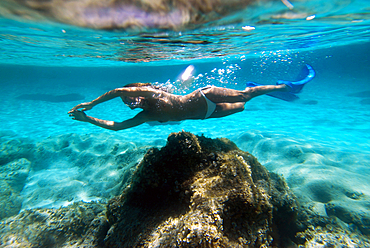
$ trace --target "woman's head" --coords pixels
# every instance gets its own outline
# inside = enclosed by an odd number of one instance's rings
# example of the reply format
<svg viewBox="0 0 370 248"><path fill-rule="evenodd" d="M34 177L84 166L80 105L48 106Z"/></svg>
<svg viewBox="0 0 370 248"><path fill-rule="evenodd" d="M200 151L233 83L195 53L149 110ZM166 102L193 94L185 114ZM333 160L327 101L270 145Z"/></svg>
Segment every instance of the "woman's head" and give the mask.
<svg viewBox="0 0 370 248"><path fill-rule="evenodd" d="M126 105L132 109L139 108L145 109L147 106L147 100L142 97L131 97L121 96L121 98Z"/></svg>
<svg viewBox="0 0 370 248"><path fill-rule="evenodd" d="M143 108L146 102L144 98L140 97L133 97L121 96L121 98L126 105L132 109L139 108ZM124 86L122 87L143 87L147 86L152 87L151 83L131 83Z"/></svg>
<svg viewBox="0 0 370 248"><path fill-rule="evenodd" d="M137 97L133 97L121 96L121 98L126 105L132 109L139 108L146 110L151 108L154 107L150 105L148 99L145 97L140 97L142 96ZM155 90L156 91L162 91L167 92L166 89L164 89L156 85L152 85L151 83L133 83L129 84L122 87L139 87L137 88L144 87L149 87Z"/></svg>

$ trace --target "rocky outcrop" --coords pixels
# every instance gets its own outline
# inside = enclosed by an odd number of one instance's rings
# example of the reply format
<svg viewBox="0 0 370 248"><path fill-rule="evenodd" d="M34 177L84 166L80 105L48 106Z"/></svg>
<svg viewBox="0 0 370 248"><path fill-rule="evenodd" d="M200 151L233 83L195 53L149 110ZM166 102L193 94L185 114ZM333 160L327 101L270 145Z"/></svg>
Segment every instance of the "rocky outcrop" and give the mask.
<svg viewBox="0 0 370 248"><path fill-rule="evenodd" d="M33 157L32 152L35 146L30 143L28 139L12 139L8 140L4 138L5 134L0 132L0 208L0 220L14 215L18 214L21 209L24 198L21 194L31 169L31 162ZM9 134L10 137L13 134Z"/></svg>
<svg viewBox="0 0 370 248"><path fill-rule="evenodd" d="M67 207L58 209L40 209L26 210L14 217L9 218L5 221L1 222L0 227L0 247L19 247L23 248L28 247L51 247L55 248L60 247L99 247L103 245L103 239L109 226L105 217L105 205L98 203L86 203L80 202L72 204Z"/></svg>
<svg viewBox="0 0 370 248"><path fill-rule="evenodd" d="M238 149L235 144L225 139L219 139L213 140L202 136L198 137L186 132L170 134L166 146L159 150L154 148L149 150L135 172L130 185L121 196L111 199L107 208L107 217L111 227L106 238L106 247L223 247L277 245L294 237L294 214L295 201L284 182L279 176L270 173L251 155Z"/></svg>
<svg viewBox="0 0 370 248"><path fill-rule="evenodd" d="M39 141L12 136L0 132L0 210L0 220L16 215L22 210L38 208L56 208L80 201L95 201L99 200L107 202L111 198L120 194L127 185L129 179L134 171L136 166L148 149L147 147L106 134L94 134L86 135L68 134L50 137Z"/></svg>
<svg viewBox="0 0 370 248"><path fill-rule="evenodd" d="M24 186L30 170L30 161L24 158L21 158L0 166L0 189L1 187L0 195L0 220L6 217L18 214L19 210L21 209L23 198L21 195L21 192Z"/></svg>
<svg viewBox="0 0 370 248"><path fill-rule="evenodd" d="M160 149L150 148L139 164L121 195L113 198L106 204L98 202L78 202L59 209L40 209L25 210L16 216L7 219L0 223L0 247L7 247L286 247L304 244L310 247L315 247L326 242L333 246L350 246L357 243L360 247L367 247L370 243L360 235L343 230L339 221L335 218L315 214L312 210L298 205L294 196L280 176L269 172L252 155L237 148L235 144L226 139L211 139L185 132L171 134L168 138L167 145ZM18 170L27 172L28 164L26 160L17 163L22 166ZM21 181L22 177L18 176L13 178Z"/></svg>

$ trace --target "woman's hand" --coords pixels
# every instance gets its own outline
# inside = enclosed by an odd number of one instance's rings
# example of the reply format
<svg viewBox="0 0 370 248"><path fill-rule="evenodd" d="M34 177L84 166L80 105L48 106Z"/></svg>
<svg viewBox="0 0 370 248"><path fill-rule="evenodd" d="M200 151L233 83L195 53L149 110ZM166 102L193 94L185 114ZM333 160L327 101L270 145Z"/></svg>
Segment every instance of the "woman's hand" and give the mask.
<svg viewBox="0 0 370 248"><path fill-rule="evenodd" d="M77 110L73 110L72 112L72 110L68 112L69 116L72 117L73 120L83 121L84 122L88 122L88 120L87 116L83 111Z"/></svg>
<svg viewBox="0 0 370 248"><path fill-rule="evenodd" d="M81 109L81 111L85 111L90 110L92 109L94 105L90 102L85 102L87 103L82 103L77 105L70 110L70 112L73 112L77 110Z"/></svg>

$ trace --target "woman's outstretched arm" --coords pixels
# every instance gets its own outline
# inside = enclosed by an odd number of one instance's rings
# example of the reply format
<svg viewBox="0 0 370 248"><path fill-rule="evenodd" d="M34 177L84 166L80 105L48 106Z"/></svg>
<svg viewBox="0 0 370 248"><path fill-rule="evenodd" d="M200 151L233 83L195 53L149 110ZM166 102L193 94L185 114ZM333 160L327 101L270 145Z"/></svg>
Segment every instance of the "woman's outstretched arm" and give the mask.
<svg viewBox="0 0 370 248"><path fill-rule="evenodd" d="M116 131L134 127L142 124L148 121L150 121L146 114L143 112L141 112L132 118L124 121L122 122L117 122L99 119L87 115L82 111L76 110L75 111L71 111L70 110L69 115L72 119L84 122L87 122L100 127L111 130Z"/></svg>
<svg viewBox="0 0 370 248"><path fill-rule="evenodd" d="M113 99L120 96L120 92L119 89L114 89L100 96L94 100L93 101L79 104L72 108L70 111L71 112L81 109L82 111L86 111L91 109L98 104L102 103L109 100Z"/></svg>
<svg viewBox="0 0 370 248"><path fill-rule="evenodd" d="M121 88L118 88L110 91L100 96L94 100L93 101L79 104L72 108L70 111L71 112L78 110L86 111L91 109L98 104L102 103L109 100L113 99L117 97L125 96L130 97L149 97L147 98L153 97L162 93L164 92L160 91L159 91L150 87L125 87Z"/></svg>

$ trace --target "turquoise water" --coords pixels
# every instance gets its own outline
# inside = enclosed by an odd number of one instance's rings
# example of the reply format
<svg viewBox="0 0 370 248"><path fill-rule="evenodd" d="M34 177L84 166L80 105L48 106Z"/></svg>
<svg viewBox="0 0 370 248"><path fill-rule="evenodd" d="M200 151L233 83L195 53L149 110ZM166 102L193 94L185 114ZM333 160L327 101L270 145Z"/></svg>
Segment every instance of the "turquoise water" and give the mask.
<svg viewBox="0 0 370 248"><path fill-rule="evenodd" d="M0 86L0 124L2 180L10 173L23 158L30 162L23 177L14 179L18 186L13 191L15 205L14 214L26 208L64 206L76 201L106 200L119 193L118 184L122 175L141 159L145 149L152 146L163 146L169 133L184 130L214 138L223 137L231 139L242 149L250 152L270 170L283 175L291 188L303 203L316 209L319 214L326 215L325 204L331 203L344 206L345 211L357 214L363 222L362 233L369 235L370 225L364 223L370 219L370 184L368 180L370 173L370 9L368 1L301 1L293 4L295 9L290 10L280 2L259 2L209 22L183 27L179 30L144 27L138 30L103 30L73 25L37 15L15 15L9 0L0 4ZM243 90L248 80L263 84L274 84L279 80L295 80L304 64L310 64L316 71L316 78L305 87L298 100L292 103L265 96L258 97L247 103L243 112L219 119L190 120L168 125L144 125L117 132L109 131L84 123L72 121L66 113L78 103L91 100L114 88L133 82L153 82L168 86L177 94L186 94L200 87L211 85ZM137 114L116 99L93 108L89 113L96 118L121 121ZM118 144L120 154L132 153L132 159L123 170L112 164L114 159L104 157ZM194 65L193 84L185 85L179 79L189 65ZM339 219L351 230L351 224L362 225L339 215ZM356 201L347 197L349 191L361 195ZM72 100L63 95L79 94L82 100ZM69 153L64 148L72 144L79 148ZM1 196L2 205L9 205L9 197ZM24 99L25 94L37 95L34 100ZM57 102L50 100L50 95L63 97Z"/></svg>

